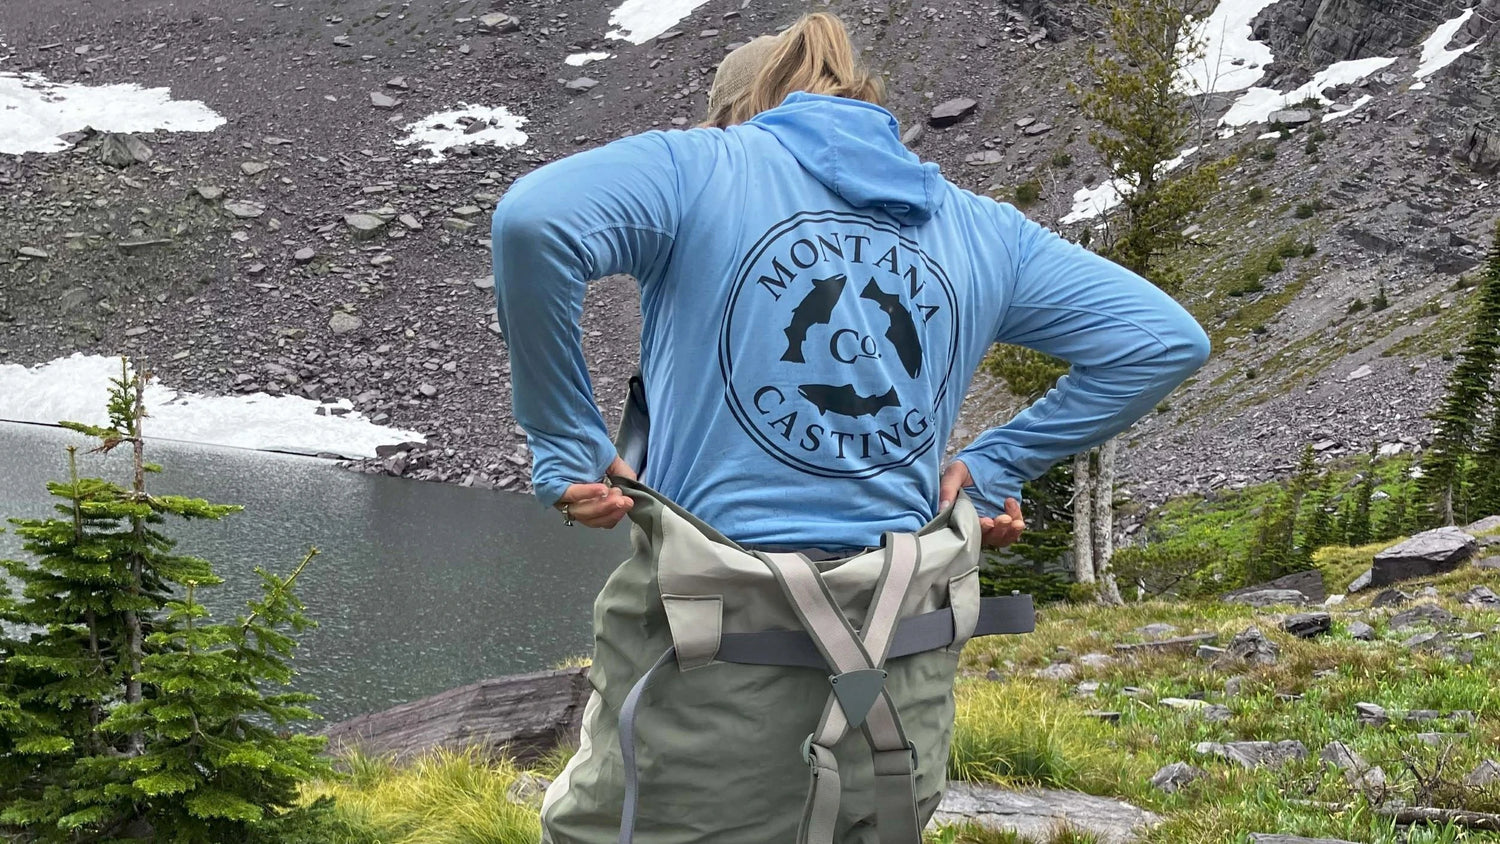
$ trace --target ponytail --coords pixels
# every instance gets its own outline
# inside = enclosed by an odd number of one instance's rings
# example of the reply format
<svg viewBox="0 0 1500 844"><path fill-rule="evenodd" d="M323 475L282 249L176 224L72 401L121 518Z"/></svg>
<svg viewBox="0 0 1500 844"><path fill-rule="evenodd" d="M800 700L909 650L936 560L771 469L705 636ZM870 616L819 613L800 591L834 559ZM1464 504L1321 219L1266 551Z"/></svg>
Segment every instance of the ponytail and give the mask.
<svg viewBox="0 0 1500 844"><path fill-rule="evenodd" d="M722 128L744 122L759 113L779 106L786 96L796 91L847 98L883 105L885 93L881 80L862 67L857 59L845 26L839 18L827 13L806 14L777 39L778 43L743 93L729 101L715 104L706 124Z"/></svg>

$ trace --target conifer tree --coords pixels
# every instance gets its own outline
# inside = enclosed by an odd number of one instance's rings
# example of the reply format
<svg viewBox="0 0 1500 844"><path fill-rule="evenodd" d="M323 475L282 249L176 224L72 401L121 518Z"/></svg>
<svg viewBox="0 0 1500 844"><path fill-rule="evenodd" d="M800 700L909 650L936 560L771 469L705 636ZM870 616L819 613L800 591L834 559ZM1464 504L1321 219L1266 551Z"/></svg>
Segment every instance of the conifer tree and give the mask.
<svg viewBox="0 0 1500 844"><path fill-rule="evenodd" d="M1500 361L1500 225L1497 225L1494 243L1478 288L1478 299L1469 333L1457 364L1448 377L1443 400L1431 416L1437 426L1422 465L1422 476L1419 480L1418 495L1424 506L1425 525L1454 523L1457 508L1464 494L1467 471L1479 436L1478 425L1493 402L1493 387L1497 365Z"/></svg>
<svg viewBox="0 0 1500 844"><path fill-rule="evenodd" d="M1179 84L1183 66L1204 56L1205 43L1192 24L1200 18L1204 0L1107 0L1110 50L1090 49L1087 59L1094 79L1090 86L1071 88L1085 116L1099 126L1088 138L1100 155L1111 179L1123 187L1121 207L1105 217L1104 233L1090 247L1173 294L1181 287L1181 273L1163 260L1190 242L1185 232L1191 219L1213 196L1220 171L1229 162L1195 163L1173 170L1168 167L1202 134L1191 105L1191 93ZM1080 580L1092 558L1091 575L1100 582L1099 598L1105 603L1120 604L1118 589L1109 570L1113 551L1113 485L1118 439L1104 443L1092 456L1086 454L1075 457L1075 552Z"/></svg>
<svg viewBox="0 0 1500 844"><path fill-rule="evenodd" d="M1370 511L1373 493L1378 481L1372 462L1367 468L1355 492L1345 533L1345 544L1351 547L1357 547L1370 543L1372 539L1371 515Z"/></svg>
<svg viewBox="0 0 1500 844"><path fill-rule="evenodd" d="M1328 474L1317 490L1310 494L1309 513L1303 535L1302 544L1308 558L1319 549L1335 543L1338 538L1334 515L1336 511L1332 496L1332 475Z"/></svg>
<svg viewBox="0 0 1500 844"><path fill-rule="evenodd" d="M327 769L318 756L323 739L276 734L272 727L310 717L307 695L264 693L292 679L286 660L307 620L291 589L303 566L284 580L262 572L264 594L235 625L209 625L195 589L219 583L206 560L174 552L174 542L160 530L169 517L218 520L241 508L184 497L148 493L146 477L160 469L144 461L144 375L123 368L110 393L108 426L64 424L100 440L99 452L130 445L133 474L129 485L78 476L75 451L70 450L70 478L48 488L59 501L54 519L12 520L32 560L2 563L20 586L20 595L0 601L0 619L25 631L0 640L0 827L20 828L29 842L99 842L143 838L187 844L278 841L287 830L314 822L316 814L295 810L297 783Z"/></svg>
<svg viewBox="0 0 1500 844"><path fill-rule="evenodd" d="M1392 495L1377 528L1373 532L1373 541L1383 541L1397 538L1406 534L1408 530L1410 506L1410 484L1403 483L1396 493Z"/></svg>

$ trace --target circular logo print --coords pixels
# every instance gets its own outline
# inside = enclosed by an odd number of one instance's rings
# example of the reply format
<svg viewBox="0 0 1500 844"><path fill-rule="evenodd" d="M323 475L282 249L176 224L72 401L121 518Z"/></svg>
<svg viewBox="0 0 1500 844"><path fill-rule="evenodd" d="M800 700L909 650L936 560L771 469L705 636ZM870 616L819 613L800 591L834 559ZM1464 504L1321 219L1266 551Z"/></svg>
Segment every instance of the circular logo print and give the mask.
<svg viewBox="0 0 1500 844"><path fill-rule="evenodd" d="M854 214L827 211L802 213L774 225L749 249L738 269L721 327L719 356L728 405L745 431L766 452L788 466L817 476L867 478L910 463L932 448L937 438L936 410L944 398L956 356L958 332L956 302L951 283L939 265L893 224Z"/></svg>

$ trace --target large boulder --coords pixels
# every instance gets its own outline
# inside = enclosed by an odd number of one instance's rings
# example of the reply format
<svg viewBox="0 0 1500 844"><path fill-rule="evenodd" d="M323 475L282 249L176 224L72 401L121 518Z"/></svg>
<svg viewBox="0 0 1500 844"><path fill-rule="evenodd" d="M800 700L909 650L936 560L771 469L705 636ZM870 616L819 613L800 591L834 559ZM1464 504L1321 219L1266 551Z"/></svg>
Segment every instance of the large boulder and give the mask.
<svg viewBox="0 0 1500 844"><path fill-rule="evenodd" d="M1457 527L1444 527L1417 534L1404 542L1376 554L1374 558L1370 586L1382 586L1413 578L1431 576L1453 570L1471 557L1478 548L1477 539Z"/></svg>
<svg viewBox="0 0 1500 844"><path fill-rule="evenodd" d="M581 732L582 714L591 689L586 668L573 668L485 680L380 712L362 715L330 726L323 733L329 737L331 750L350 748L377 755L393 755L399 759L437 748L463 749L476 748L496 756L507 755L525 761L541 757L559 745L576 743Z"/></svg>
<svg viewBox="0 0 1500 844"><path fill-rule="evenodd" d="M1292 590L1300 592L1311 602L1321 603L1328 597L1322 570L1313 569L1283 576L1274 580L1238 589L1225 594L1224 599L1229 600L1241 595L1270 590Z"/></svg>

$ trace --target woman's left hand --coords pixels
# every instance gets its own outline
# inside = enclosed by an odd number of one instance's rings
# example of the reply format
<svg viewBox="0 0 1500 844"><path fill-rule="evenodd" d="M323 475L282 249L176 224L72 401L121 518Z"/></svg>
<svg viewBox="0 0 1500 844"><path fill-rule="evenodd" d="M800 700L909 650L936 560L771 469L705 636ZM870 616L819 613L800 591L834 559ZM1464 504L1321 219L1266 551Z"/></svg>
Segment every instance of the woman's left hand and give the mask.
<svg viewBox="0 0 1500 844"><path fill-rule="evenodd" d="M981 517L981 544L986 547L1002 548L1010 545L1020 538L1025 526L1020 504L1015 498L1007 498L1004 503L1005 512L994 518ZM963 461L954 461L944 473L940 482L940 509L945 509L955 500L962 489L972 485L971 475Z"/></svg>
<svg viewBox="0 0 1500 844"><path fill-rule="evenodd" d="M612 528L628 514L634 502L618 488L601 482L569 485L554 506L574 522L588 527L605 529ZM606 470L606 475L623 477L633 480L637 477L635 471L618 455Z"/></svg>

